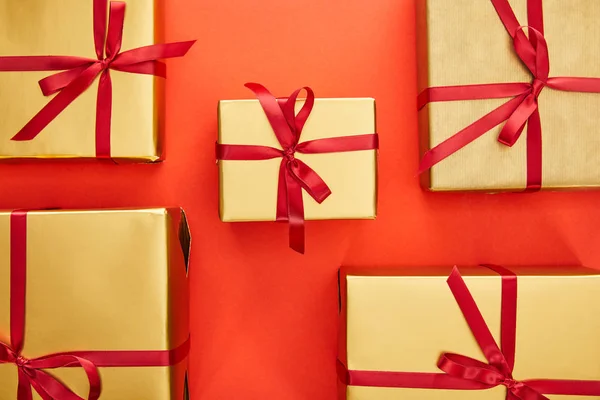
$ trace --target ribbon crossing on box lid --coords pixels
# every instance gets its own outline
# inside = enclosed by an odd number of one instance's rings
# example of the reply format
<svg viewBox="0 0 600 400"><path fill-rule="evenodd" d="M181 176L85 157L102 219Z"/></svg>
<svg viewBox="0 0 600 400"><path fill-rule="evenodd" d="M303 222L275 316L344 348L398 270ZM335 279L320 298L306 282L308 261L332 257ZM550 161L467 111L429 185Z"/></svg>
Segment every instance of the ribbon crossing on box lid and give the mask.
<svg viewBox="0 0 600 400"><path fill-rule="evenodd" d="M483 135L493 128L505 122L497 141L507 146L513 146L519 139L527 123L527 177L526 190L531 191L539 190L542 186L542 127L538 106L538 97L545 87L560 91L600 93L600 78L586 77L549 77L550 69L548 47L544 34L543 11L543 0L527 0L527 7L529 26L524 26L519 23L508 0L490 0L504 26L512 39L516 54L531 73L533 78L531 83L521 82L432 87L425 89L418 97L419 110L432 102L513 98L486 115L426 152L422 158L418 173L423 173ZM527 30L529 38L525 35Z"/></svg>
<svg viewBox="0 0 600 400"><path fill-rule="evenodd" d="M110 158L111 152L112 87L110 70L139 74L151 75L166 78L166 65L157 60L184 56L196 41L190 41L151 45L121 52L123 29L125 19L126 3L121 1L93 0L93 28L94 42L97 59L92 59L74 56L0 56L0 71L63 71L42 79L39 83L44 96L56 95L11 139L19 141L32 140L66 108L86 90L90 87L97 77L100 76L97 99L96 114L96 158Z"/></svg>
<svg viewBox="0 0 600 400"><path fill-rule="evenodd" d="M89 381L90 387L87 400L96 400L100 398L101 390L101 382L98 367L149 367L172 366L184 360L189 352L189 339L177 348L170 350L126 351L76 351L52 354L32 359L26 358L22 353L25 340L25 311L27 268L27 211L14 211L10 218L10 343L0 342L0 364L5 363L13 364L17 367L18 379L17 400L32 400L32 388L45 400L84 400L46 370L60 368L83 368Z"/></svg>
<svg viewBox="0 0 600 400"><path fill-rule="evenodd" d="M338 361L338 372L340 380L346 385L391 388L402 388L450 390L484 390L504 385L507 391L506 400L548 400L547 395L600 396L600 381L545 379L516 380L512 375L515 364L517 321L517 275L505 268L493 265L483 265L501 276L501 338L499 347L495 340L459 270L455 267L449 277L447 283L478 345L486 358L487 363L463 355L451 353L444 353L440 356L437 366L443 373L371 371L348 370Z"/></svg>
<svg viewBox="0 0 600 400"><path fill-rule="evenodd" d="M277 221L287 221L289 225L289 239L290 247L300 253L304 253L305 247L303 189L319 204L326 200L331 191L326 182L312 168L302 161L294 157L295 153L315 154L326 153L347 152L378 149L378 135L374 133L360 135L328 138L300 142L301 134L315 103L314 91L308 87L296 90L287 98L277 99L262 85L255 83L247 83L246 87L253 91L257 98L282 149L266 146L216 143L216 160L263 160L282 158L279 171L279 180L277 193ZM305 103L296 115L295 106L302 89L307 92Z"/></svg>

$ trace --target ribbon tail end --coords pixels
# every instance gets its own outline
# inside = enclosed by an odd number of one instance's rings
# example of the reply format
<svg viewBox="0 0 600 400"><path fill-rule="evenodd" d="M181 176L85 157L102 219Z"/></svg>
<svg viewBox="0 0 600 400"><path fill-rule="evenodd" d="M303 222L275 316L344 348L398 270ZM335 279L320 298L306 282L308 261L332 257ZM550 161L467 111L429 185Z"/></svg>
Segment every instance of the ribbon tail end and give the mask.
<svg viewBox="0 0 600 400"><path fill-rule="evenodd" d="M184 46L183 55L187 54L187 53L194 45L197 41L198 40L190 40L192 41L188 41L182 42L182 46Z"/></svg>
<svg viewBox="0 0 600 400"><path fill-rule="evenodd" d="M303 239L302 241L296 240L290 240L290 244L289 244L291 249L300 254L303 255L305 254L305 244Z"/></svg>
<svg viewBox="0 0 600 400"><path fill-rule="evenodd" d="M331 190L328 189L328 190L316 198L314 199L316 200L318 204L322 204L332 193Z"/></svg>
<svg viewBox="0 0 600 400"><path fill-rule="evenodd" d="M498 138L498 142L504 145L509 147L513 147L516 141L512 140L508 140L504 138L500 137Z"/></svg>
<svg viewBox="0 0 600 400"><path fill-rule="evenodd" d="M305 253L305 249L303 245L302 247L292 247L293 250L302 255L306 254Z"/></svg>
<svg viewBox="0 0 600 400"><path fill-rule="evenodd" d="M33 134L30 132L22 130L12 137L10 140L20 142L33 140L37 135L37 133Z"/></svg>
<svg viewBox="0 0 600 400"><path fill-rule="evenodd" d="M302 255L306 254L305 253L305 240L304 233L303 229L299 231L301 232L296 232L294 233L290 232L289 243L289 247L296 252Z"/></svg>

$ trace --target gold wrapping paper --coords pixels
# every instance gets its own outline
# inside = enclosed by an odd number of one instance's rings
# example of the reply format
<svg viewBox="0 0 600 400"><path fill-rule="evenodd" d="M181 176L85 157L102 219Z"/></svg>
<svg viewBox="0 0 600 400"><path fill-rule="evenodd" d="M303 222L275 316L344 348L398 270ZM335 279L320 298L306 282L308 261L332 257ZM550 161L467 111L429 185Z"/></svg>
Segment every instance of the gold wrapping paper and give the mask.
<svg viewBox="0 0 600 400"><path fill-rule="evenodd" d="M414 270L376 271L349 269L341 270L341 293L340 359L352 370L359 370L440 373L436 365L441 353L450 352L485 360L446 282L452 268L423 269ZM515 379L569 379L600 380L600 343L597 339L600 332L600 304L598 297L600 286L600 273L583 268L511 268L518 276L518 300ZM403 389L344 386L340 384L340 400L496 400L505 400L506 388L502 386L489 390L464 391L460 390ZM481 267L475 268L460 268L461 273L496 340L499 344L501 301L501 277ZM562 396L547 395L550 400L592 400L600 397Z"/></svg>
<svg viewBox="0 0 600 400"><path fill-rule="evenodd" d="M531 82L532 76L516 55L510 38L489 0L417 0L417 16L418 90L438 86L515 82ZM599 123L600 94L569 93L545 88L538 99L542 125L543 159L542 184L544 189L562 189L600 186L600 156L596 150L600 144ZM520 190L526 187L526 132L512 149L497 142L501 124L423 174L422 186L433 191L487 191ZM567 7L564 0L543 0L545 38L548 43L550 58L550 76L585 77L600 77L600 65L597 61L600 47L600 4L595 0L570 0ZM430 103L419 112L419 123L422 153L446 139L483 116L508 99ZM520 23L527 26L527 0L509 0Z"/></svg>
<svg viewBox="0 0 600 400"><path fill-rule="evenodd" d="M23 356L33 358L57 352L87 350L169 350L183 344L189 335L188 316L187 258L189 251L189 233L183 212L179 209L147 209L142 210L30 212L27 218L27 283L25 344ZM100 368L103 390L101 398L105 400L129 399L162 400L184 399L187 364L186 360L172 367L114 368ZM0 338L4 341L9 338L10 213L0 213ZM83 369L64 368L51 371L80 396L86 398L89 385ZM17 371L14 365L0 364L0 399L16 399ZM36 393L34 399L41 399Z"/></svg>
<svg viewBox="0 0 600 400"><path fill-rule="evenodd" d="M33 140L21 142L9 140L51 99L42 94L37 82L54 72L0 72L0 108L3 112L0 121L0 158L64 158L95 157L95 128L98 79ZM24 1L0 0L0 55L11 56L46 55L66 55L96 58L93 31L93 1L71 0L30 0ZM145 75L111 71L113 94L111 133L111 153L113 158L137 161L158 161L161 156L163 101L163 79ZM157 0L127 0L122 51L162 42L161 19Z"/></svg>
<svg viewBox="0 0 600 400"><path fill-rule="evenodd" d="M320 205L303 190L305 220L339 219L372 219L376 217L377 192L377 150L367 150L341 153L306 154L296 153L296 158L301 159L320 175L333 193ZM263 161L219 161L220 185L220 216L224 222L256 221L275 221L276 215L278 177L281 158ZM325 138L376 133L375 112L375 100L370 98L349 98L345 99L316 99L314 107L301 135L300 142ZM258 100L219 101L219 143L261 145L281 148ZM304 100L297 100L296 111L302 107Z"/></svg>

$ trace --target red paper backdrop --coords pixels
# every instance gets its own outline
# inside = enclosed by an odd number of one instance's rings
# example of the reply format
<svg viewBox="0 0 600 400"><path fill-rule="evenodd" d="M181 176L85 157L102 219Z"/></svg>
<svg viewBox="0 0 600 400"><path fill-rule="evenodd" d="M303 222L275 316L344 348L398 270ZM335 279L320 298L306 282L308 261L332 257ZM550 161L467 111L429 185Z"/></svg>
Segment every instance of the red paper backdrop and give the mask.
<svg viewBox="0 0 600 400"><path fill-rule="evenodd" d="M165 10L167 40L200 39L186 58L169 62L167 97L168 160L160 165L111 165L95 163L0 165L1 208L61 206L79 208L180 205L187 209L193 232L191 398L204 400L235 399L334 400L336 383L337 268L343 264L377 266L496 263L511 264L575 264L600 266L600 252L595 247L600 237L600 192L550 193L527 195L432 194L421 192L415 174L418 164L417 135L414 0L167 0ZM378 125L381 138L380 165L379 217L376 221L307 222L307 254L302 257L287 248L287 227L279 223L223 224L218 219L218 175L213 153L217 127L216 103L220 99L250 98L250 93L242 85L248 81L260 81L281 97L299 86L310 85L319 97L376 97L378 104Z"/></svg>

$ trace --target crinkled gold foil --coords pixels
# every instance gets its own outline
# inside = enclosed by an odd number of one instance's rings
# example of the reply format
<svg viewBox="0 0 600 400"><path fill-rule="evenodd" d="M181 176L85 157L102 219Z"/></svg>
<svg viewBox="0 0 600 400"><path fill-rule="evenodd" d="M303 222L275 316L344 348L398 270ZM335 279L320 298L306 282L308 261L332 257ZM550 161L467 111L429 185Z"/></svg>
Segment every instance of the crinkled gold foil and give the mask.
<svg viewBox="0 0 600 400"><path fill-rule="evenodd" d="M346 270L341 282L342 315L340 356L350 370L440 373L437 362L441 353L450 352L485 360L446 282L451 269L437 268L427 273L406 270L406 275L398 276L403 270L380 275L373 271ZM513 269L518 275L518 298L515 379L561 379L600 380L600 343L597 339L600 332L600 304L598 297L600 286L600 273L582 268L564 268L530 269ZM438 400L505 400L506 388L502 386L489 390L437 390L381 388L348 386L339 400ZM483 268L461 268L461 273L495 339L499 342L501 303L501 277ZM550 400L587 400L600 397L560 396L547 395Z"/></svg>
<svg viewBox="0 0 600 400"><path fill-rule="evenodd" d="M32 141L13 141L9 140L52 98L43 95L38 85L39 80L54 73L50 72L0 72L0 109L2 113L0 120L0 158L52 158L95 157L95 133L97 80ZM0 56L65 55L96 58L93 31L93 1L69 0L54 1L42 0L0 0ZM153 76L111 71L113 93L111 135L111 153L114 158L142 161L157 161L161 155L161 130L162 100L164 80ZM123 50L135 48L161 42L160 17L154 0L128 0L123 37Z"/></svg>
<svg viewBox="0 0 600 400"><path fill-rule="evenodd" d="M147 210L30 212L27 218L27 266L26 329L23 356L33 358L57 352L88 350L169 350L181 345L189 337L187 272L184 257L188 249L182 249L177 230L179 223L184 223L179 209L145 209ZM102 399L182 400L187 364L186 360L173 367L100 368L103 389ZM8 342L10 321L10 213L0 213L0 339ZM89 386L83 369L64 368L51 371L80 396L86 398ZM16 399L17 371L14 365L0 364L0 399Z"/></svg>
<svg viewBox="0 0 600 400"><path fill-rule="evenodd" d="M377 150L366 150L350 152L311 154L296 153L295 157L302 160L321 176L333 193L320 205L303 190L303 196L306 220L337 219L371 219L376 217L377 193ZM220 181L220 218L227 222L250 221L272 221L276 220L278 177L281 158L263 161L219 161ZM301 142L317 139L376 133L375 114L375 100L367 98L316 99L314 108L302 132ZM281 148L258 100L234 100L219 102L219 143L259 145ZM299 100L296 105L297 111L303 104L303 100Z"/></svg>
<svg viewBox="0 0 600 400"><path fill-rule="evenodd" d="M530 82L533 78L514 52L512 42L490 0L417 0L418 88L422 92L426 87L513 82ZM559 189L600 186L600 154L595 150L600 146L599 123L600 94L571 93L544 88L538 100L543 134L543 159L542 182L544 189ZM525 134L512 149L501 144L497 140L502 124L433 167L422 179L424 187L434 191L479 190L487 191L518 190L525 188L527 175ZM545 37L548 43L550 58L550 76L583 77L600 77L600 65L597 61L600 47L600 3L595 0L570 0L567 6L563 0L542 0L543 6ZM442 142L509 99L430 103L419 112L419 118L422 152ZM520 23L527 26L527 0L509 0Z"/></svg>

